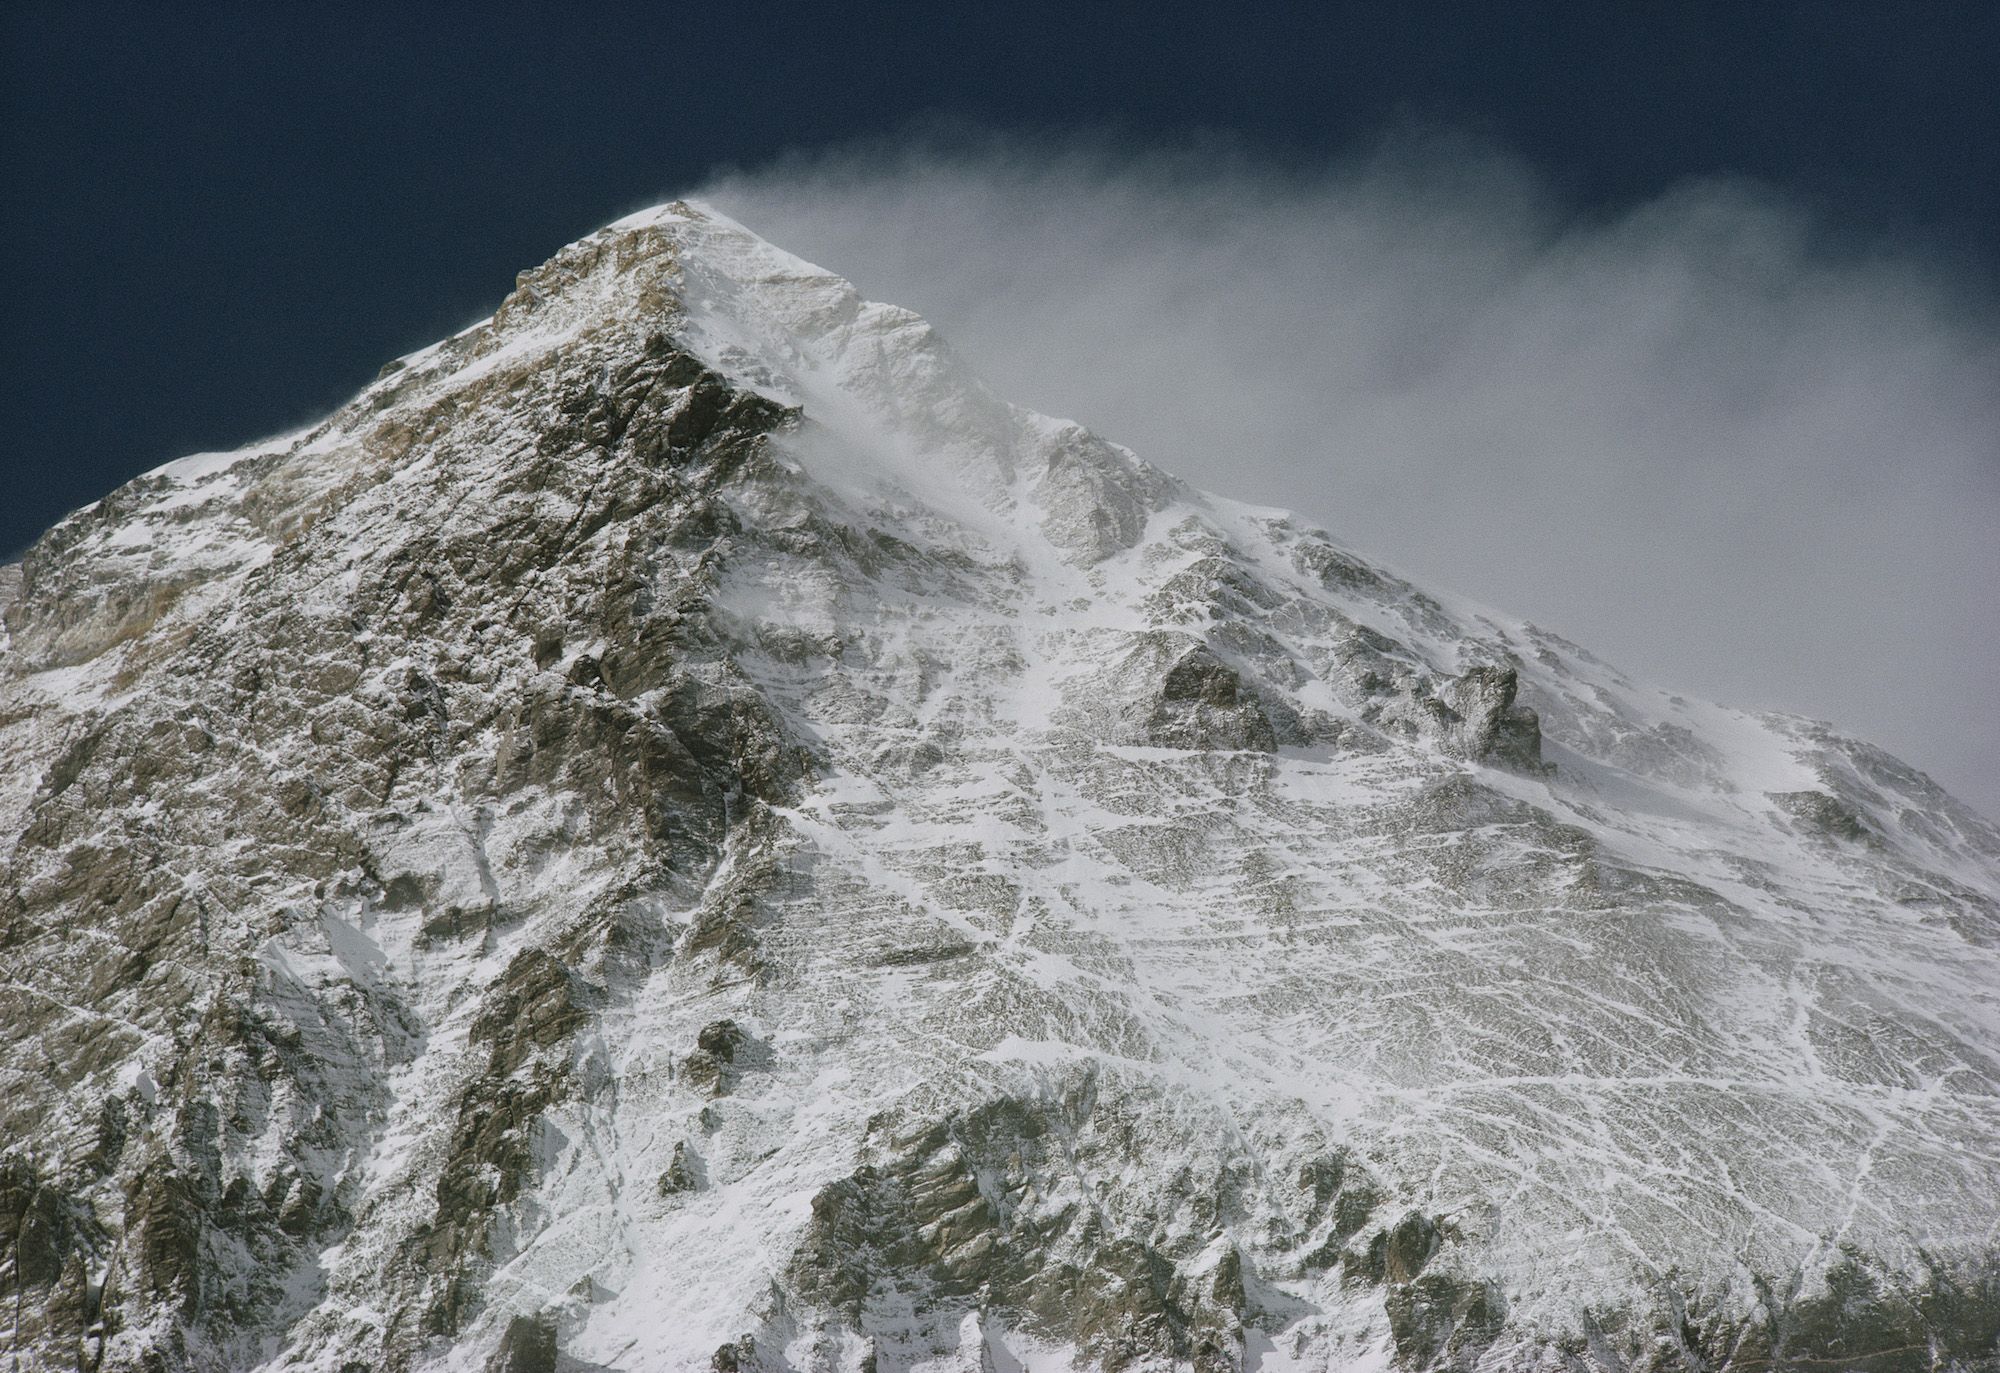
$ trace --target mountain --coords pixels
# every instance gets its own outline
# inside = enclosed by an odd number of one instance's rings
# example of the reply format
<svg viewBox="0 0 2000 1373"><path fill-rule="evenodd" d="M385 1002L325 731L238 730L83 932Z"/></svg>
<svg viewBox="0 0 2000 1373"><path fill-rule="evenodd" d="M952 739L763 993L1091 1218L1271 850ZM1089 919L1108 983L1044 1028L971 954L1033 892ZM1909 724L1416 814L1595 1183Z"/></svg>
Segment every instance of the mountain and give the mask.
<svg viewBox="0 0 2000 1373"><path fill-rule="evenodd" d="M1283 514L1199 493L1106 440L993 397L927 326L694 204L628 217L525 274L491 319L394 364L340 412L296 435L161 467L52 529L6 582L0 673L0 1313L18 1369L600 1370L1519 1369L1567 1370L1994 1369L2000 1337L2000 833L1915 770L1818 722L1714 707L1647 688L1543 629L1411 586Z"/></svg>

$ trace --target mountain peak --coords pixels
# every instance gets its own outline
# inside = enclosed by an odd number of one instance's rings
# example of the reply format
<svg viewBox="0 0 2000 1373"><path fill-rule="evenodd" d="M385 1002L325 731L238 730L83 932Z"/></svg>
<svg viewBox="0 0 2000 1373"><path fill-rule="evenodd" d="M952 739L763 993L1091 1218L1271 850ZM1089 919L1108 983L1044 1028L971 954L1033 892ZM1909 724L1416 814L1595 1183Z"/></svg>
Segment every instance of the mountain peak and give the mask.
<svg viewBox="0 0 2000 1373"><path fill-rule="evenodd" d="M1812 723L1692 702L1641 686L1548 632L1408 584L1283 515L1196 492L1098 436L995 398L929 328L700 206L677 202L617 222L522 276L491 319L392 365L346 407L297 435L167 465L57 526L23 561L0 669L0 943L11 1066L0 1191L16 1236L17 1347L107 1367L762 1369L1401 1366L1761 1367L1786 1357L1895 1357L1916 1342L1972 1368L2000 1310L1992 1238L2000 1189L2000 833L1897 760Z"/></svg>

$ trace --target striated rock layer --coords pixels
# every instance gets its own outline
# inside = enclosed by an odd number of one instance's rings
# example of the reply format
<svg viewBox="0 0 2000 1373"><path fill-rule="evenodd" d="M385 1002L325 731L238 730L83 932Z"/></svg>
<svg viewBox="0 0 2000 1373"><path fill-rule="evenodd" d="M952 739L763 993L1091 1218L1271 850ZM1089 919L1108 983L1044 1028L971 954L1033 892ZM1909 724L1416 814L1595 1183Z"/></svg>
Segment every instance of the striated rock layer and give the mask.
<svg viewBox="0 0 2000 1373"><path fill-rule="evenodd" d="M612 1370L1411 1369L1688 1370L1994 1368L2000 1315L2000 833L1897 760L1809 721L1723 709L1651 691L1543 630L1417 590L1283 516L1196 493L1098 437L991 397L927 328L702 208L677 203L612 225L526 275L491 320L395 364L342 411L299 435L165 466L63 522L7 577L0 677L0 1325L20 1369Z"/></svg>

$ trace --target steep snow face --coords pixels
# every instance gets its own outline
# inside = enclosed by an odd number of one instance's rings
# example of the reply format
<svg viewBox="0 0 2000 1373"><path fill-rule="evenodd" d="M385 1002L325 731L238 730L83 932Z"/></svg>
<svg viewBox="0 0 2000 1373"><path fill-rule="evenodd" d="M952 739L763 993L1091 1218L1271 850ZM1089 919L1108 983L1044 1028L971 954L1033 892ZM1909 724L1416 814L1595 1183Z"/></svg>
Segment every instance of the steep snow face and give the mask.
<svg viewBox="0 0 2000 1373"><path fill-rule="evenodd" d="M1745 1369L1832 1358L1856 1367L1989 1367L2000 1323L2000 833L1899 762L1819 725L1664 696L1537 628L1413 588L1287 517L1194 492L1109 442L992 397L926 326L701 207L677 203L621 221L526 274L492 319L392 366L344 410L301 434L163 467L52 530L0 592L8 637L0 665L0 1012L9 1033L0 1186L0 1320L28 1362L119 1368L915 1369L1519 1367Z"/></svg>

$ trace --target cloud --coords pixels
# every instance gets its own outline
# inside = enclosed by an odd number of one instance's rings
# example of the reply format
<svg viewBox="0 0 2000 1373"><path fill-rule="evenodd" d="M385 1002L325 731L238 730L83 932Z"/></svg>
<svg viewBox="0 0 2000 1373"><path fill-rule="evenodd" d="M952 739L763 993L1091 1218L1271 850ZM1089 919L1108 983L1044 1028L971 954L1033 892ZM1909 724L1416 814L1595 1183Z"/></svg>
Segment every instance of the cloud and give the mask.
<svg viewBox="0 0 2000 1373"><path fill-rule="evenodd" d="M721 177L701 194L772 240L930 318L1007 399L1083 422L1197 484L1239 498L1291 507L1412 577L1536 619L1648 680L1719 700L1822 716L1897 751L1991 814L2000 813L2000 719L1991 708L2000 655L2000 331L1986 284L1917 253L1849 242L1766 188L1727 180L1686 184L1614 216L1570 214L1525 166L1450 136L1403 132L1338 165L1281 165L1220 142L1139 151L1105 140L916 139L815 154Z"/></svg>

